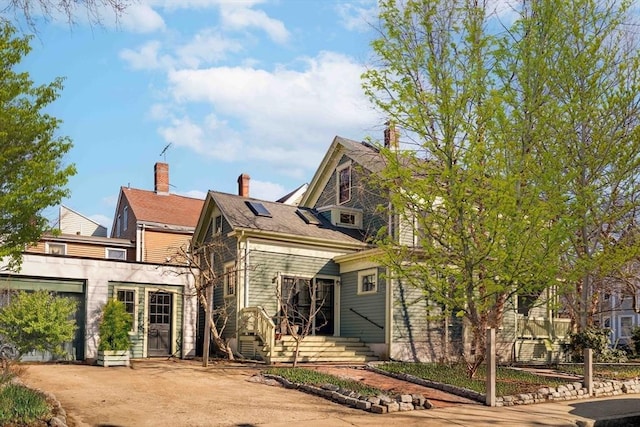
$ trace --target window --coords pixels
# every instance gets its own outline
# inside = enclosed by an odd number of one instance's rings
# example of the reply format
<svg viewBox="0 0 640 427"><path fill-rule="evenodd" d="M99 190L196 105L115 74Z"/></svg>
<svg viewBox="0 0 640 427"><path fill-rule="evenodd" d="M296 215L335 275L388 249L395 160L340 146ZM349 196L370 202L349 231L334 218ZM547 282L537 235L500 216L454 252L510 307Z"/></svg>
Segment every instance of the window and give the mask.
<svg viewBox="0 0 640 427"><path fill-rule="evenodd" d="M371 269L367 270L358 272L358 294L362 294L377 293L378 282L377 275L377 269Z"/></svg>
<svg viewBox="0 0 640 427"><path fill-rule="evenodd" d="M127 230L128 222L128 206L125 206L123 210L122 223L123 221L123 230L125 231Z"/></svg>
<svg viewBox="0 0 640 427"><path fill-rule="evenodd" d="M352 213L346 212L340 212L339 221L340 224L353 225L357 224L356 223L356 215Z"/></svg>
<svg viewBox="0 0 640 427"><path fill-rule="evenodd" d="M236 291L236 285L237 279L236 272L234 264L230 264L225 266L224 271L224 296L226 297L235 295Z"/></svg>
<svg viewBox="0 0 640 427"><path fill-rule="evenodd" d="M620 322L620 329L619 336L627 338L632 336L633 321L633 317L631 316L621 316L619 320Z"/></svg>
<svg viewBox="0 0 640 427"><path fill-rule="evenodd" d="M254 214L254 215L258 216L271 218L272 216L268 209L261 203L260 202L252 201L247 201L246 204Z"/></svg>
<svg viewBox="0 0 640 427"><path fill-rule="evenodd" d="M217 235L222 233L222 217L221 215L217 215L214 219L214 227L213 232L214 230L214 235Z"/></svg>
<svg viewBox="0 0 640 427"><path fill-rule="evenodd" d="M66 244L58 243L47 243L46 246L46 251L48 254L57 255L66 255Z"/></svg>
<svg viewBox="0 0 640 427"><path fill-rule="evenodd" d="M122 260L126 260L126 249L106 248L106 258L109 259Z"/></svg>
<svg viewBox="0 0 640 427"><path fill-rule="evenodd" d="M121 217L119 214L116 220L116 237L120 237L122 232L122 224Z"/></svg>
<svg viewBox="0 0 640 427"><path fill-rule="evenodd" d="M351 164L349 163L337 169L337 180L338 204L342 204L348 202L351 198Z"/></svg>
<svg viewBox="0 0 640 427"><path fill-rule="evenodd" d="M137 328L137 324L136 307L137 303L136 292L134 289L116 289L116 296L117 300L123 302L125 306L126 310L132 317L132 328L131 332L135 332Z"/></svg>

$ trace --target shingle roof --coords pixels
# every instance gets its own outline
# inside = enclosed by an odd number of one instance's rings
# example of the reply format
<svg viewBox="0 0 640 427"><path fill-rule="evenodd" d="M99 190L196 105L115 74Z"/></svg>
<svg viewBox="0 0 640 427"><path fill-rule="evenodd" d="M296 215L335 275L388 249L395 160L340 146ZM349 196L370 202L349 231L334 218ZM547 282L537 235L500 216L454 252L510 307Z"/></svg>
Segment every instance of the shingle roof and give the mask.
<svg viewBox="0 0 640 427"><path fill-rule="evenodd" d="M344 147L346 151L346 154L362 166L372 172L379 172L384 168L385 164L384 159L375 146L365 142L360 142L337 136L336 135L335 141Z"/></svg>
<svg viewBox="0 0 640 427"><path fill-rule="evenodd" d="M137 221L156 223L187 227L195 227L204 203L204 200L172 194L159 195L152 191L122 187L121 191L126 198L131 209Z"/></svg>
<svg viewBox="0 0 640 427"><path fill-rule="evenodd" d="M275 202L266 201L213 191L208 192L233 228L245 228L269 232L273 232L305 237L324 239L344 243L352 243L357 244L362 243L362 234L357 230L337 228L312 209L298 207ZM260 202L270 213L271 217L258 216L254 214L246 202ZM309 224L296 213L298 209L312 212L320 221L319 225Z"/></svg>

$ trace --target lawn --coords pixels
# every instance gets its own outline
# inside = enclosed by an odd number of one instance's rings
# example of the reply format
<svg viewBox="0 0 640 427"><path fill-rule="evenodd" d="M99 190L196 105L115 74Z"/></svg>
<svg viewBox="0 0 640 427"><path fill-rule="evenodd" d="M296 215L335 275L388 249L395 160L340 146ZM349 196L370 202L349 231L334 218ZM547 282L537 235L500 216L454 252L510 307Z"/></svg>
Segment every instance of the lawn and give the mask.
<svg viewBox="0 0 640 427"><path fill-rule="evenodd" d="M640 378L640 364L635 364L631 365L625 364L594 364L594 377L599 378L621 380L621 381ZM556 371L563 372L582 376L584 371L583 364L564 364L556 367Z"/></svg>
<svg viewBox="0 0 640 427"><path fill-rule="evenodd" d="M314 370L299 367L297 368L269 368L263 372L266 374L276 375L286 379L292 383L312 385L320 387L324 384L331 384L346 390L351 390L363 396L375 396L387 393L358 381L337 377L332 375L319 372Z"/></svg>

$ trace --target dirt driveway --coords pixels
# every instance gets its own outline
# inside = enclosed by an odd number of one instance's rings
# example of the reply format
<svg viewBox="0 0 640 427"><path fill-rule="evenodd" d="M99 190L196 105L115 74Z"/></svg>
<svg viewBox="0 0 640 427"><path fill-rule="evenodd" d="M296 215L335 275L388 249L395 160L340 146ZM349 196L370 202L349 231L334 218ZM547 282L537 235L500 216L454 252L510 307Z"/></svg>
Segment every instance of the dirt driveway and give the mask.
<svg viewBox="0 0 640 427"><path fill-rule="evenodd" d="M389 426L391 414L383 416L345 407L324 399L301 392L249 381L259 370L250 366L222 363L204 369L198 361L166 360L134 361L132 368L117 367L107 368L85 365L61 364L27 365L22 379L27 385L53 393L68 413L68 423L73 426L259 426L355 426ZM404 426L424 425L425 419L419 415L431 411L413 411L392 416Z"/></svg>

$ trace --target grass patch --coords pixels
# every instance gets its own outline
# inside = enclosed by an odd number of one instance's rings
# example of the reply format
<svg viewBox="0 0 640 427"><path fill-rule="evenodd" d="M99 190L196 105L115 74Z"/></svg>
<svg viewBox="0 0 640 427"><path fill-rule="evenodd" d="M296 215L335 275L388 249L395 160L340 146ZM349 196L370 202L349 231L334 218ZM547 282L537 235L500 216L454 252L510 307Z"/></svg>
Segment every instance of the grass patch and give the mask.
<svg viewBox="0 0 640 427"><path fill-rule="evenodd" d="M312 385L320 387L324 384L331 384L347 390L353 391L363 396L376 396L380 394L386 394L386 392L351 379L347 379L309 369L299 368L270 368L264 371L265 374L277 375L284 378L293 383Z"/></svg>
<svg viewBox="0 0 640 427"><path fill-rule="evenodd" d="M640 378L640 365L608 364L593 364L594 376L599 378L621 380L621 381ZM573 364L569 365L560 365L555 369L561 372L582 376L584 375L584 366L581 364Z"/></svg>
<svg viewBox="0 0 640 427"><path fill-rule="evenodd" d="M50 412L44 395L23 386L15 384L6 384L0 388L0 425L3 425L12 423L18 425L27 425L35 421L43 418Z"/></svg>
<svg viewBox="0 0 640 427"><path fill-rule="evenodd" d="M482 365L478 370L475 378L469 379L467 375L466 366L461 364L454 364L450 365L430 363L385 363L377 367L388 372L408 374L419 378L447 384L472 390L484 394L486 390L486 369ZM523 371L507 368L497 367L496 394L502 396L536 392L540 388L549 386L556 387L571 381L542 376Z"/></svg>

